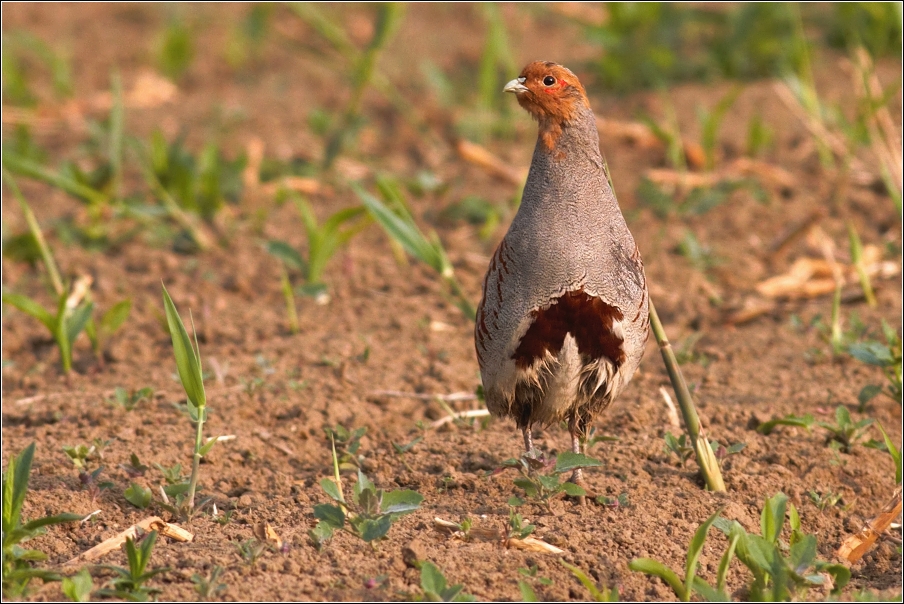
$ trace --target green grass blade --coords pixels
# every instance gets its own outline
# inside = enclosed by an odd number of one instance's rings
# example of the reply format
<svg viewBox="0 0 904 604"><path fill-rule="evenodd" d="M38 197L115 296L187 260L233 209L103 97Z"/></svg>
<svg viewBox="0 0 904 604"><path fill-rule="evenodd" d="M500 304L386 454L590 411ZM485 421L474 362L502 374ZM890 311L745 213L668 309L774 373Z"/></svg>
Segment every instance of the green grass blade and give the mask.
<svg viewBox="0 0 904 604"><path fill-rule="evenodd" d="M683 601L688 601L688 593L677 574L669 568L657 561L647 558L634 558L629 564L629 568L634 571L658 577L668 584L671 587L678 598Z"/></svg>
<svg viewBox="0 0 904 604"><path fill-rule="evenodd" d="M117 303L108 310L100 319L99 326L102 331L106 336L116 332L125 322L128 318L130 314L132 303L130 299L126 299Z"/></svg>
<svg viewBox="0 0 904 604"><path fill-rule="evenodd" d="M112 169L112 195L116 201L120 200L122 195L123 167L123 156L124 108L121 78L119 72L114 72L111 78L112 84L113 103L110 116L109 162Z"/></svg>
<svg viewBox="0 0 904 604"><path fill-rule="evenodd" d="M693 582L702 548L705 542L709 528L716 519L721 514L721 508L711 515L696 531L690 543L687 555L685 583L686 591L689 591Z"/></svg>
<svg viewBox="0 0 904 604"><path fill-rule="evenodd" d="M769 543L776 543L783 527L788 499L783 493L779 493L766 500L761 515L761 535Z"/></svg>
<svg viewBox="0 0 904 604"><path fill-rule="evenodd" d="M199 351L196 353L180 316L164 285L162 285L164 303L168 327L171 335L174 354L180 379L187 395L192 404L201 411L206 406L206 396L203 384Z"/></svg>
<svg viewBox="0 0 904 604"><path fill-rule="evenodd" d="M79 334L85 327L93 312L94 306L92 302L82 304L75 308L67 318L66 323L66 335L71 349L75 340Z"/></svg>
<svg viewBox="0 0 904 604"><path fill-rule="evenodd" d="M108 198L102 193L94 189L53 171L34 161L11 152L4 152L2 156L3 167L11 172L42 181L60 189L78 198L86 201L91 205L104 205Z"/></svg>
<svg viewBox="0 0 904 604"><path fill-rule="evenodd" d="M4 292L2 295L2 302L10 305L40 321L52 333L56 333L56 318L42 306L30 298L21 294L8 293Z"/></svg>
<svg viewBox="0 0 904 604"><path fill-rule="evenodd" d="M901 450L897 448L882 426L877 421L875 426L880 430L889 453L894 461L895 467L895 481L899 486L902 482L902 459Z"/></svg>

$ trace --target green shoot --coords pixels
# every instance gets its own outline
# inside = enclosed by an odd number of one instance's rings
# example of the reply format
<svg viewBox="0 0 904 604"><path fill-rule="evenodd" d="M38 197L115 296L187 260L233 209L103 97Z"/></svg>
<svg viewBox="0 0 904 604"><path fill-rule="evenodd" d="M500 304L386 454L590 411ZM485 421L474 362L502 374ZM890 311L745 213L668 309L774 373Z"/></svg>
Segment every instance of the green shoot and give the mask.
<svg viewBox="0 0 904 604"><path fill-rule="evenodd" d="M323 164L326 169L330 168L335 160L354 137L361 124L361 106L365 92L374 77L376 64L381 52L392 38L400 23L404 14L405 6L397 3L385 3L377 6L377 11L373 36L364 51L357 57L352 75L353 90L342 116L339 126L329 135L324 155Z"/></svg>
<svg viewBox="0 0 904 604"><path fill-rule="evenodd" d="M739 453L746 447L746 443L735 443L727 447L721 444L716 440L710 441L710 446L718 461L720 469L722 469L723 462L729 457Z"/></svg>
<svg viewBox="0 0 904 604"><path fill-rule="evenodd" d="M31 468L36 444L32 443L17 455L11 455L7 469L2 475L2 589L4 598L19 598L23 597L30 581L34 579L40 579L44 582L61 580L60 574L32 567L32 562L46 560L46 555L40 551L25 549L19 545L44 533L47 526L81 520L82 516L68 513L43 517L30 521L24 521L21 515L29 484Z"/></svg>
<svg viewBox="0 0 904 604"><path fill-rule="evenodd" d="M631 570L659 577L671 587L675 594L681 601L688 602L693 592L698 591L711 600L709 594L717 594L717 600L727 601L731 599L726 594L720 593L696 575L700 555L710 527L720 514L721 509L709 517L697 530L689 546L686 559L685 574L683 580L671 569L660 562L647 558L635 558L628 564Z"/></svg>
<svg viewBox="0 0 904 604"><path fill-rule="evenodd" d="M250 538L236 545L237 552L245 564L250 567L255 567L261 556L268 550L268 543L255 538Z"/></svg>
<svg viewBox="0 0 904 604"><path fill-rule="evenodd" d="M863 247L859 236L853 224L848 222L849 245L852 263L856 270L864 296L869 306L876 307L877 303L870 279L863 260Z"/></svg>
<svg viewBox="0 0 904 604"><path fill-rule="evenodd" d="M299 271L305 279L304 293L314 296L324 295L326 287L323 283L323 274L327 264L339 249L346 244L368 224L368 220L361 220L366 216L364 207L358 206L337 211L326 220L323 224L319 225L310 205L306 200L293 193L289 193L297 208L305 229L307 240L307 259L303 258L299 252L283 241L272 240L267 243L267 251L281 260L285 268Z"/></svg>
<svg viewBox="0 0 904 604"><path fill-rule="evenodd" d="M703 148L705 160L704 168L710 172L715 169L716 159L716 150L718 143L718 133L725 116L743 89L739 86L734 86L723 98L718 101L713 109L709 111L699 108L697 112L702 131L701 138L701 144Z"/></svg>
<svg viewBox="0 0 904 604"><path fill-rule="evenodd" d="M677 438L668 431L664 437L666 446L665 451L673 454L678 458L681 463L682 468L684 468L687 460L693 456L693 448L687 444L687 435L683 434Z"/></svg>
<svg viewBox="0 0 904 604"><path fill-rule="evenodd" d="M526 453L519 458L506 460L503 464L504 467L514 467L519 469L521 475L514 479L514 484L523 490L526 497L544 505L549 509L552 500L562 494L574 497L586 496L586 491L578 485L571 482L561 482L561 475L572 472L576 469L600 466L601 462L585 455L566 451L559 454L555 460L542 460ZM516 497L509 499L509 505L519 506L524 504L526 500Z"/></svg>
<svg viewBox="0 0 904 604"><path fill-rule="evenodd" d="M476 311L455 276L453 267L435 231L431 231L429 237L424 235L407 209L397 203L394 211L378 199L357 185L353 185L354 190L372 216L380 225L391 239L401 245L406 252L430 267L438 274L449 291L449 299L467 318L474 319Z"/></svg>
<svg viewBox="0 0 904 604"><path fill-rule="evenodd" d="M429 561L420 562L421 577L420 584L423 594L414 598L417 601L440 602L472 602L477 600L474 596L463 591L464 587L460 584L449 586L445 577L437 566Z"/></svg>
<svg viewBox="0 0 904 604"><path fill-rule="evenodd" d="M157 575L170 571L168 567L146 570L158 535L156 531L151 531L141 541L140 545L136 546L135 541L131 538L126 539L125 548L128 564L128 568L123 568L110 565L101 565L101 568L111 571L116 575L108 583L109 587L99 590L97 594L107 597L114 597L132 601L145 601L155 594L159 593L161 589L149 587L144 584Z"/></svg>
<svg viewBox="0 0 904 604"><path fill-rule="evenodd" d="M95 324L93 317L86 323L85 330L99 363L103 364L104 356L104 349L109 339L115 332L119 330L128 318L130 314L132 304L130 299L126 299L115 304L105 313L101 317L99 321Z"/></svg>
<svg viewBox="0 0 904 604"><path fill-rule="evenodd" d="M194 348L176 308L164 285L163 288L163 298L168 327L172 340L174 355L180 380L187 396L187 408L190 420L195 424L196 429L191 476L184 500L177 500L177 506L182 515L189 517L195 512L195 495L200 472L199 467L201 458L209 452L217 441L216 437L203 443L203 425L207 418L207 401L203 381L200 353L196 332Z"/></svg>
<svg viewBox="0 0 904 604"><path fill-rule="evenodd" d="M159 71L172 81L178 81L189 68L194 57L195 49L193 33L183 21L178 19L173 19L167 26L160 38L157 62Z"/></svg>
<svg viewBox="0 0 904 604"><path fill-rule="evenodd" d="M218 596L223 592L227 590L227 584L219 582L224 570L221 566L215 565L205 577L195 572L190 579L194 585L194 589L202 600L207 601Z"/></svg>
<svg viewBox="0 0 904 604"><path fill-rule="evenodd" d="M131 411L137 407L141 402L150 402L154 396L154 392L152 388L148 387L130 391L122 387L117 387L114 391L114 397L107 399L107 402L126 411Z"/></svg>
<svg viewBox="0 0 904 604"><path fill-rule="evenodd" d="M280 273L281 277L281 289L286 305L286 311L288 319L290 332L294 335L300 333L299 319L294 294L288 272L285 266L283 266Z"/></svg>
<svg viewBox="0 0 904 604"><path fill-rule="evenodd" d="M581 569L560 559L560 563L571 572L574 577L587 589L590 595L590 601L599 602L619 602L619 593L617 588L611 589L606 585L598 586Z"/></svg>
<svg viewBox="0 0 904 604"><path fill-rule="evenodd" d="M856 422L851 419L850 413L846 407L840 405L836 408L835 417L835 423L823 422L818 422L815 424L829 431L831 440L840 444L840 448L842 452L849 453L852 447L863 439L867 430L875 421L870 418L865 418Z"/></svg>

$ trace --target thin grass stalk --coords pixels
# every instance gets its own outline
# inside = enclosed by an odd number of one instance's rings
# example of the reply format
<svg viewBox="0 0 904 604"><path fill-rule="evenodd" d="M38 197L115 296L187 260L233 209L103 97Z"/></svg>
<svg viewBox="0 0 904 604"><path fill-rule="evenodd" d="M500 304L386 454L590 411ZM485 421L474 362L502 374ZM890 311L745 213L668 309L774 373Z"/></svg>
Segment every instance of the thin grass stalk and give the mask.
<svg viewBox="0 0 904 604"><path fill-rule="evenodd" d="M2 171L3 179L11 189L19 204L22 210L30 232L38 245L42 258L53 288L57 296L63 296L65 289L57 267L55 261L31 209L14 180L5 167Z"/></svg>
<svg viewBox="0 0 904 604"><path fill-rule="evenodd" d="M368 46L357 61L353 77L354 88L340 125L328 140L324 158L324 168L329 168L342 151L350 130L354 128L359 116L364 93L373 78L375 65L379 55L391 38L404 11L404 7L396 3L386 3L379 6L374 34Z"/></svg>
<svg viewBox="0 0 904 604"><path fill-rule="evenodd" d="M297 308L295 302L294 295L288 273L283 265L281 271L281 283L284 297L286 302L287 312L290 330L292 334L298 334L300 330L297 312Z"/></svg>
<svg viewBox="0 0 904 604"><path fill-rule="evenodd" d="M32 160L13 154L4 154L3 161L4 168L27 177L44 182L60 189L74 196L86 199L90 207L101 207L107 202L107 197L102 193L90 187L63 176Z"/></svg>
<svg viewBox="0 0 904 604"><path fill-rule="evenodd" d="M649 312L651 327L658 344L680 408L687 432L696 453L696 460L708 489L712 491L725 492L726 488L720 471L718 462L701 425L697 411L670 343L666 335L652 301L650 301Z"/></svg>
<svg viewBox="0 0 904 604"><path fill-rule="evenodd" d="M858 234L852 223L848 222L848 227L850 250L852 261L857 273L864 295L869 306L874 307L878 304L872 287L870 278L866 270L863 259L863 250L862 243Z"/></svg>

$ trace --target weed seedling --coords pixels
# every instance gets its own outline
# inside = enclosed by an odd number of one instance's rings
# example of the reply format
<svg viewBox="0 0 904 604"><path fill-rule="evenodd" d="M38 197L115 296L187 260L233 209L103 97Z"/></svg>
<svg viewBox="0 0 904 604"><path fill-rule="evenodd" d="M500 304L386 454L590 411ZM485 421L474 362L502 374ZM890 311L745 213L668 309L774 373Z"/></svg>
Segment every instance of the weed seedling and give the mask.
<svg viewBox="0 0 904 604"><path fill-rule="evenodd" d="M477 600L474 596L463 591L464 588L462 584L447 586L447 580L437 566L429 561L422 561L420 565L422 594L414 597L414 601L441 602L472 602Z"/></svg>
<svg viewBox="0 0 904 604"><path fill-rule="evenodd" d="M125 549L129 568L118 567L110 565L100 565L105 569L113 572L115 576L108 583L109 587L99 590L97 594L107 597L115 597L132 601L146 601L161 590L157 588L147 587L146 583L155 576L170 571L168 567L146 570L158 535L157 531L152 531L143 538L138 546L132 538L128 538L125 543Z"/></svg>
<svg viewBox="0 0 904 604"><path fill-rule="evenodd" d="M152 501L152 494L150 489L146 489L132 481L129 487L125 489L124 496L127 501L139 509L146 509Z"/></svg>
<svg viewBox="0 0 904 604"><path fill-rule="evenodd" d="M62 577L61 588L63 593L70 601L77 602L87 602L91 600L91 593L94 589L94 585L93 580L89 572L86 568L82 568L79 572L69 577Z"/></svg>
<svg viewBox="0 0 904 604"><path fill-rule="evenodd" d="M337 424L334 428L324 428L327 437L333 444L337 453L339 466L339 470L353 471L357 470L360 466L357 454L361 444L361 439L366 435L367 427L361 427L354 430L350 430L341 425Z"/></svg>
<svg viewBox="0 0 904 604"><path fill-rule="evenodd" d="M165 310L179 376L187 396L187 409L190 420L196 427L192 469L187 490L184 494L178 494L175 508L180 516L191 517L195 510L195 495L200 472L199 467L201 458L209 452L217 441L217 437L210 439L205 443L203 439L203 425L207 418L207 403L203 380L200 353L196 332L193 347L181 318L165 287L163 287L163 295Z"/></svg>
<svg viewBox="0 0 904 604"><path fill-rule="evenodd" d="M835 423L821 422L817 422L817 425L829 431L829 441L837 442L840 446L840 450L845 453L850 453L851 448L863 439L867 430L875 421L870 418L865 418L856 422L852 420L849 412L845 406L837 406L835 414Z"/></svg>
<svg viewBox="0 0 904 604"><path fill-rule="evenodd" d="M81 520L82 516L66 513L53 516L47 516L26 522L21 518L22 509L28 488L35 447L34 442L17 455L11 455L7 469L2 475L2 591L4 598L22 598L31 579L40 579L44 582L61 580L60 574L32 567L32 562L46 560L46 556L43 552L22 548L21 544L44 533L47 526Z"/></svg>
<svg viewBox="0 0 904 604"><path fill-rule="evenodd" d="M250 567L255 567L259 559L267 550L269 546L267 542L259 540L255 538L251 538L236 545L238 554L245 564Z"/></svg>
<svg viewBox="0 0 904 604"><path fill-rule="evenodd" d="M352 490L352 502L346 501L341 490L338 473L338 462L334 453L334 479L325 478L321 482L321 487L335 504L319 504L314 507L314 515L319 521L309 535L316 546L320 547L331 538L335 530L342 530L359 538L368 544L385 537L394 522L402 516L417 511L424 497L413 490L399 490L386 492L377 488L358 468L358 479Z"/></svg>
<svg viewBox="0 0 904 604"><path fill-rule="evenodd" d="M96 500L102 490L110 489L114 487L113 483L109 481L99 481L100 475L104 469L102 466L89 473L85 469L79 471L79 480L81 487L87 490L93 503Z"/></svg>
<svg viewBox="0 0 904 604"><path fill-rule="evenodd" d="M902 348L901 339L896 330L883 320L882 327L885 343L876 341L856 342L849 345L847 350L850 355L863 362L880 368L885 376L887 381L884 387L880 384L871 384L864 387L857 398L860 404L859 410L863 410L867 402L880 393L900 403L902 399L902 358Z"/></svg>
<svg viewBox="0 0 904 604"><path fill-rule="evenodd" d="M394 450L403 464L409 471L413 471L411 467L408 464L405 458L406 453L410 452L417 444L423 440L423 436L418 436L407 444L401 445L394 442L391 443Z"/></svg>
<svg viewBox="0 0 904 604"><path fill-rule="evenodd" d="M685 467L686 461L694 455L693 447L687 444L687 435L683 434L677 438L669 432L664 435L665 446L665 452L674 454L678 458L681 463L682 468Z"/></svg>
<svg viewBox="0 0 904 604"><path fill-rule="evenodd" d="M810 499L816 506L820 512L824 512L828 508L836 506L842 499L842 494L829 492L821 493L811 489L807 492Z"/></svg>
<svg viewBox="0 0 904 604"><path fill-rule="evenodd" d="M627 492L623 492L616 497L610 497L601 495L596 498L597 503L604 506L616 509L622 509L632 507Z"/></svg>
<svg viewBox="0 0 904 604"><path fill-rule="evenodd" d="M710 446L719 464L720 469L722 469L723 462L729 457L739 453L746 447L746 443L736 443L727 447L721 444L716 440L710 441Z"/></svg>
<svg viewBox="0 0 904 604"><path fill-rule="evenodd" d="M544 586L552 585L553 581L547 577L539 576L539 569L537 565L533 565L528 568L519 568L518 573L539 583ZM531 583L525 580L518 579L518 586L522 596L522 600L526 602L536 602L540 601Z"/></svg>
<svg viewBox="0 0 904 604"><path fill-rule="evenodd" d="M509 514L509 523L507 539L514 539L523 540L532 534L537 527L530 523L519 513L515 512L514 507L510 507ZM508 501L510 506L516 505L512 500L518 498L513 498Z"/></svg>
<svg viewBox="0 0 904 604"><path fill-rule="evenodd" d="M139 457L134 453L130 453L130 460L128 464L120 464L120 468L124 470L130 478L134 478L143 476L149 468L148 466L141 463Z"/></svg>
<svg viewBox="0 0 904 604"><path fill-rule="evenodd" d="M154 389L147 387L130 391L121 387L117 387L114 391L114 397L107 399L107 402L114 406L119 407L127 411L132 411L140 402L148 402L152 400L154 396Z"/></svg>
<svg viewBox="0 0 904 604"><path fill-rule="evenodd" d="M514 484L524 490L526 496L544 505L549 509L551 501L558 495L563 494L573 497L585 496L586 492L582 487L571 482L561 482L561 475L572 472L576 469L598 466L602 465L599 461L585 455L567 451L559 454L554 461L540 460L526 452L521 458L505 460L503 467L517 467L522 475L514 480ZM509 505L522 505L526 502L517 496L509 500Z"/></svg>
<svg viewBox="0 0 904 604"><path fill-rule="evenodd" d="M560 559L561 564L572 573L572 574L588 591L590 595L590 601L601 602L619 602L619 593L617 588L611 589L606 585L599 586L588 577L581 569Z"/></svg>
<svg viewBox="0 0 904 604"><path fill-rule="evenodd" d="M191 578L195 590L199 595L202 600L207 601L217 596L227 590L227 584L219 582L224 570L221 566L215 565L205 577L195 572Z"/></svg>
<svg viewBox="0 0 904 604"><path fill-rule="evenodd" d="M902 483L902 456L901 451L894 443L880 424L876 421L876 426L882 434L883 442L879 443L873 440L869 441L865 446L887 451L891 457L895 465L895 483L899 485Z"/></svg>

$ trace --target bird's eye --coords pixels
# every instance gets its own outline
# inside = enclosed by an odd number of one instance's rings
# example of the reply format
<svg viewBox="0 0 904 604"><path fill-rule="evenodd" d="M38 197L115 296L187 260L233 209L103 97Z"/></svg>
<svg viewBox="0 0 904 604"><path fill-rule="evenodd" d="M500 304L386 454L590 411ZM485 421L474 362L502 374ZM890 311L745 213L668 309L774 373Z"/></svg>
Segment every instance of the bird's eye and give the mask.
<svg viewBox="0 0 904 604"><path fill-rule="evenodd" d="M556 82L556 78L552 76L546 76L543 80L543 84L546 86L551 86L555 84Z"/></svg>

